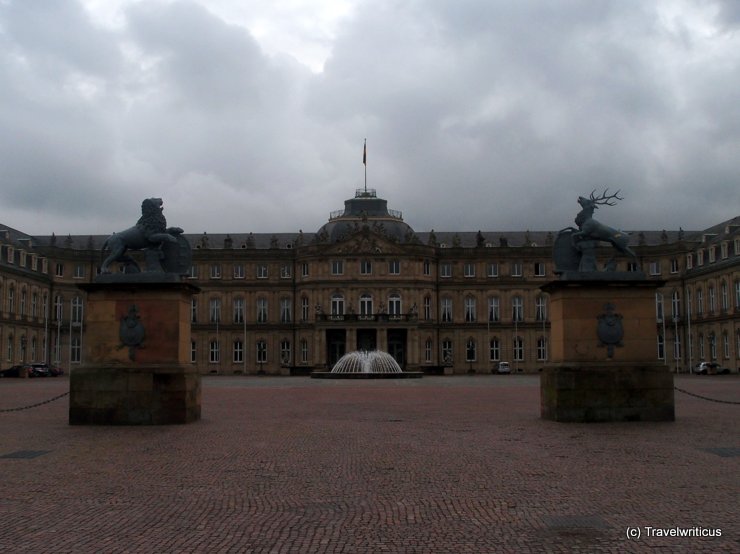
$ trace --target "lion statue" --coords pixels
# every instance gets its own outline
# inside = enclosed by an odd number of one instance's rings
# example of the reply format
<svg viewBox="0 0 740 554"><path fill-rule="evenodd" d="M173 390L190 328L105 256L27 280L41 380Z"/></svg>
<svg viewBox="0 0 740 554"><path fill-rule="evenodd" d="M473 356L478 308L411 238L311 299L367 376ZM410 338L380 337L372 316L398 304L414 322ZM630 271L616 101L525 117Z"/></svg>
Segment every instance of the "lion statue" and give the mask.
<svg viewBox="0 0 740 554"><path fill-rule="evenodd" d="M124 263L124 273L136 273L140 271L138 264L130 257L126 255L127 250L146 250L146 271L163 271L162 261L165 257L163 250L166 245L178 243L183 230L177 227L167 228L166 220L163 214L163 202L161 198L147 198L142 203L141 210L142 214L135 226L112 235L103 243L102 251L110 250L110 254L105 259L102 264L100 270L102 274L111 273L110 265L114 263Z"/></svg>

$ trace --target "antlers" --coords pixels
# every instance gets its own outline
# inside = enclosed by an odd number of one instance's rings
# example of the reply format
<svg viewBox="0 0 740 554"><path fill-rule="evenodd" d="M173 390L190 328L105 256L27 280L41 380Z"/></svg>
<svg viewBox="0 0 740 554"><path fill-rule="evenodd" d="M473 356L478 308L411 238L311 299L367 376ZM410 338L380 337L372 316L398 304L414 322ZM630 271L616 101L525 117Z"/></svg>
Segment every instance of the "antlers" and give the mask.
<svg viewBox="0 0 740 554"><path fill-rule="evenodd" d="M618 200L623 200L623 198L618 196L621 189L615 193L611 195L607 195L608 191L608 188L606 188L603 194L596 198L594 195L596 189L594 189L590 195L590 200L596 205L605 205L612 206L616 205L616 202L610 202L611 199Z"/></svg>

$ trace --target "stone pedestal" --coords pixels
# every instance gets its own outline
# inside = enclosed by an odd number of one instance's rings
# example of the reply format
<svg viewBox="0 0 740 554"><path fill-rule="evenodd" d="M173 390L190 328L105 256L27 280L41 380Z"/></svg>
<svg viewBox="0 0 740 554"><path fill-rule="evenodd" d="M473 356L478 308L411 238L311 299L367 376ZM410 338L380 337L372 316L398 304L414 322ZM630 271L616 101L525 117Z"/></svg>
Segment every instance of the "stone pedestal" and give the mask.
<svg viewBox="0 0 740 554"><path fill-rule="evenodd" d="M551 335L550 345L551 361L543 370L541 377L541 418L550 420L568 422L643 421L674 421L673 377L668 367L657 359L657 339L655 315L655 290L664 283L659 281L622 279L602 280L568 280L551 282L541 288L550 295Z"/></svg>
<svg viewBox="0 0 740 554"><path fill-rule="evenodd" d="M73 425L91 424L110 425L150 425L185 423L200 420L201 390L200 375L190 361L190 315L192 296L198 292L197 288L181 282L94 283L79 286L87 292L82 365L70 373L70 406L69 423Z"/></svg>

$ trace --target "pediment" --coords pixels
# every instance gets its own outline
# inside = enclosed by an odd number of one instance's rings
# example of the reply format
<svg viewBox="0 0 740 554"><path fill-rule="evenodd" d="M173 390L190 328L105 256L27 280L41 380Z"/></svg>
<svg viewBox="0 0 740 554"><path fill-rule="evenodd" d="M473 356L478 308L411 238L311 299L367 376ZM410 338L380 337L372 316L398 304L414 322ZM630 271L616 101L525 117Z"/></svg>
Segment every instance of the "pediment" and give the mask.
<svg viewBox="0 0 740 554"><path fill-rule="evenodd" d="M384 236L371 230L361 230L346 237L342 240L327 247L324 252L328 255L349 254L402 254L404 250L403 246L395 242L388 239Z"/></svg>

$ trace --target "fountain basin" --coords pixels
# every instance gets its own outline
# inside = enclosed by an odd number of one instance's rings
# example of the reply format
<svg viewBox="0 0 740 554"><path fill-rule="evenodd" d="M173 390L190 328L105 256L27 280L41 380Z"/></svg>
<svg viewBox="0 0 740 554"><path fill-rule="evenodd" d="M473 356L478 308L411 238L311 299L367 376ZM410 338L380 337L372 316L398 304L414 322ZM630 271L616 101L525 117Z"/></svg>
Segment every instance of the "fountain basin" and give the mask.
<svg viewBox="0 0 740 554"><path fill-rule="evenodd" d="M404 372L393 357L385 352L374 350L372 351L356 351L350 352L341 357L330 371L326 372L316 371L311 373L311 378L346 379L381 379L418 378L423 376L423 372Z"/></svg>

